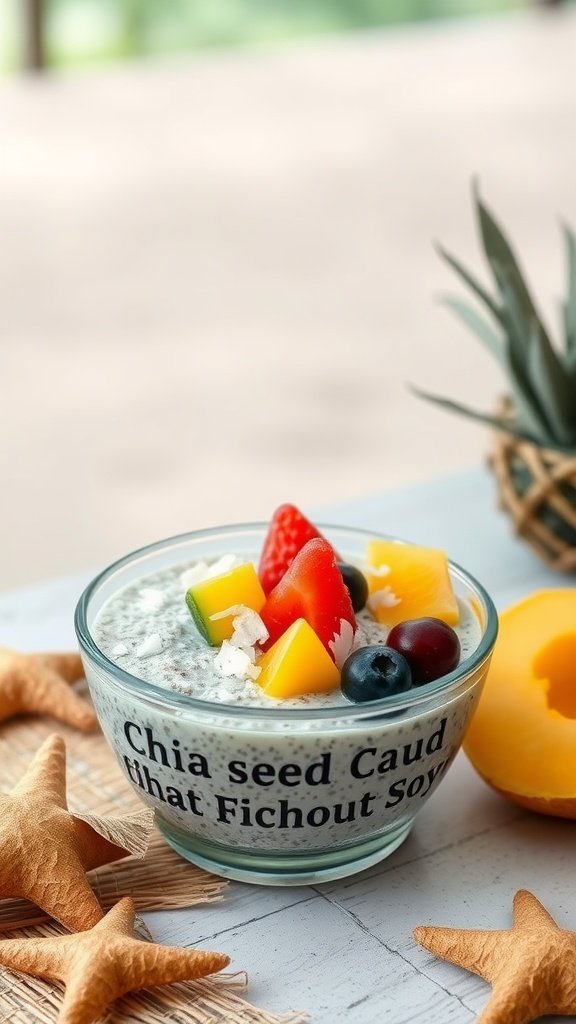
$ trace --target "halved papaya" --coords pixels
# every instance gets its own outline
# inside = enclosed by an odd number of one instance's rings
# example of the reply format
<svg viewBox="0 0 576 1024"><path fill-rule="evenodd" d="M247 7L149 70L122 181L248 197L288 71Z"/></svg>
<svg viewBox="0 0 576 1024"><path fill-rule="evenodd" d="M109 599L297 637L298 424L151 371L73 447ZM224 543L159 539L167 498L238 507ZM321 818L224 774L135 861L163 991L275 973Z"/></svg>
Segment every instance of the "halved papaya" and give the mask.
<svg viewBox="0 0 576 1024"><path fill-rule="evenodd" d="M475 768L484 780L503 795L520 805L545 814L576 819L576 589L557 589L533 593L501 614L499 634L484 689L464 742L464 749Z"/></svg>

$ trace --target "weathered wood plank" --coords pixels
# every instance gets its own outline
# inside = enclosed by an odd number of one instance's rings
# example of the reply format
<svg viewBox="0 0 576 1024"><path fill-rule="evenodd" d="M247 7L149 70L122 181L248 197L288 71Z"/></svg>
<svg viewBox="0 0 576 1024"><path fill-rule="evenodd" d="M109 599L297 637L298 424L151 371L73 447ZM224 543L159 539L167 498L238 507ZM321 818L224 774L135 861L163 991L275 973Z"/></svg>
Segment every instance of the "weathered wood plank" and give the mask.
<svg viewBox="0 0 576 1024"><path fill-rule="evenodd" d="M458 996L447 991L433 979L425 976L397 950L381 939L370 934L362 925L320 896L202 942L199 947L221 949L233 957L231 968L248 971L250 982L247 996L254 1002L273 1010L304 1009L310 1013L313 1024L331 1024L342 1019L355 1024L426 1024L471 1024L475 1017ZM168 940L172 936L160 934L154 925L155 915L146 915L157 937Z"/></svg>
<svg viewBox="0 0 576 1024"><path fill-rule="evenodd" d="M411 931L418 923L471 928L506 928L510 926L513 895L518 888L528 888L542 900L561 926L576 930L576 913L572 903L574 851L574 823L527 814L491 830L451 844L433 854L383 873L343 880L325 888L327 898L428 977L478 1012L488 997L489 989L480 979L432 957L412 940Z"/></svg>
<svg viewBox="0 0 576 1024"><path fill-rule="evenodd" d="M175 944L189 945L199 942L206 942L214 936L224 935L231 930L236 931L262 919L274 915L288 908L299 906L305 902L316 898L317 894L310 888L253 886L240 883L231 883L224 893L224 903L195 907L194 912L160 911L149 916L149 925L155 937L170 936L165 940Z"/></svg>

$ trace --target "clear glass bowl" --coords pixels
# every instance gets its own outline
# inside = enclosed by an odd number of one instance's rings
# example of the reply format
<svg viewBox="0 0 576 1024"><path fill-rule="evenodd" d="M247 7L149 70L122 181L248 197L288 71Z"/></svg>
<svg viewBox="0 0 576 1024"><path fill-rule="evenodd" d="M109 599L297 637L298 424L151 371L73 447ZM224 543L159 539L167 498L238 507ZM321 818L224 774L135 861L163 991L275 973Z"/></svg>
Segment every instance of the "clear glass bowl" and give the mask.
<svg viewBox="0 0 576 1024"><path fill-rule="evenodd" d="M199 531L162 541L131 553L105 570L84 591L77 606L75 624L89 687L103 731L127 778L143 801L155 809L158 826L172 848L190 861L222 876L264 884L304 884L342 877L364 869L389 855L407 837L417 813L442 779L458 750L482 688L497 633L497 614L489 595L467 572L450 562L451 577L458 597L472 606L482 629L478 648L448 676L400 695L361 705L298 709L285 708L280 700L272 709L213 703L178 694L133 676L105 656L93 639L92 628L100 609L111 596L143 576L180 564L217 557L230 552L252 559L261 548L268 524L249 524ZM322 531L344 557L356 561L364 558L367 539L377 534L350 528L321 526Z"/></svg>

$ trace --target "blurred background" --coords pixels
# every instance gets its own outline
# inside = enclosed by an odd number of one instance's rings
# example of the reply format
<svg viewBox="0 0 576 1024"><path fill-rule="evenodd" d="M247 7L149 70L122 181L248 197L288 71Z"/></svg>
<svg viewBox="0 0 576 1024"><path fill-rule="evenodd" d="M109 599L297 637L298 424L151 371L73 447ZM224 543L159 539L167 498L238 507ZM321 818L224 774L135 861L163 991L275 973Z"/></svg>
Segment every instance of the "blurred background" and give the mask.
<svg viewBox="0 0 576 1024"><path fill-rule="evenodd" d="M576 4L535 4L525 0L109 0L0 0L0 589L103 564L141 544L186 529L268 515L280 501L294 501L309 513L335 502L482 464L488 441L485 431L415 399L406 386L410 381L489 410L502 386L496 367L437 299L459 288L432 248L439 239L484 277L473 220L470 181L478 175L484 196L510 230L554 330L564 281L559 219L576 223Z"/></svg>

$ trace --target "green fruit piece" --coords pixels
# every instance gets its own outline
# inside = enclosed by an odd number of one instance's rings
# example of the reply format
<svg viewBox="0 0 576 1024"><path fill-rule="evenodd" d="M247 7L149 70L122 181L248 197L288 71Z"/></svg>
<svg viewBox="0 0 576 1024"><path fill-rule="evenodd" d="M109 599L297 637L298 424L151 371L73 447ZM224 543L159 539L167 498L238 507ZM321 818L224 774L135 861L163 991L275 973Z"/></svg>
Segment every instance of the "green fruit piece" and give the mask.
<svg viewBox="0 0 576 1024"><path fill-rule="evenodd" d="M224 611L241 606L249 608L259 613L265 603L266 598L255 569L251 562L237 567L226 573L198 583L190 587L186 594L186 603L199 631L211 646L218 646L233 635L233 611L224 618L212 618Z"/></svg>

